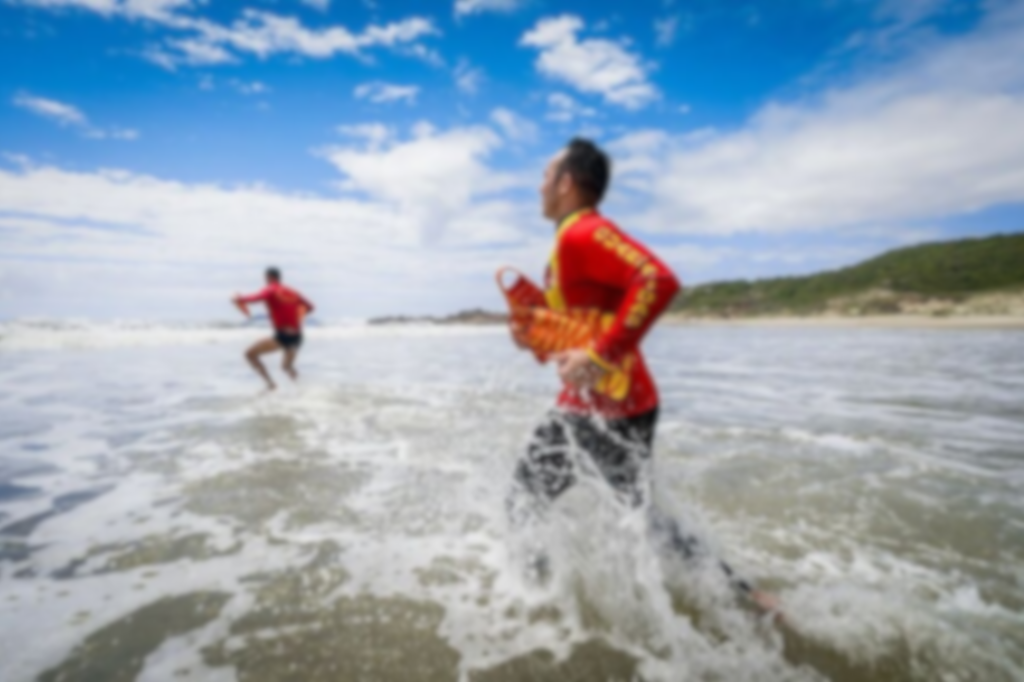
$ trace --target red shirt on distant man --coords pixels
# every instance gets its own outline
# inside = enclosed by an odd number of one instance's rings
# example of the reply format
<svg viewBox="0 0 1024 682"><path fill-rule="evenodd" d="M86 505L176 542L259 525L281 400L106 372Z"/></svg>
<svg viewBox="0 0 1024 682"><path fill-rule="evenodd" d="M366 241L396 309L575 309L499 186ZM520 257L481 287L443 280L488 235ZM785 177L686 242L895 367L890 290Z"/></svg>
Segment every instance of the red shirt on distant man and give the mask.
<svg viewBox="0 0 1024 682"><path fill-rule="evenodd" d="M272 281L263 289L252 295L239 297L239 301L246 304L261 302L266 304L268 313L275 330L282 330L300 333L303 317L313 310L313 305L298 292L277 281Z"/></svg>
<svg viewBox="0 0 1024 682"><path fill-rule="evenodd" d="M247 360L266 382L269 389L273 391L276 387L259 357L262 355L280 350L284 350L283 369L293 380L297 379L297 372L293 365L303 340L302 335L302 321L314 309L313 304L295 290L284 285L281 281L281 273L277 268L271 267L265 272L266 284L265 288L254 294L248 296L236 295L232 301L247 313L246 304L261 302L265 304L275 332L273 337L261 340L247 350L245 356Z"/></svg>

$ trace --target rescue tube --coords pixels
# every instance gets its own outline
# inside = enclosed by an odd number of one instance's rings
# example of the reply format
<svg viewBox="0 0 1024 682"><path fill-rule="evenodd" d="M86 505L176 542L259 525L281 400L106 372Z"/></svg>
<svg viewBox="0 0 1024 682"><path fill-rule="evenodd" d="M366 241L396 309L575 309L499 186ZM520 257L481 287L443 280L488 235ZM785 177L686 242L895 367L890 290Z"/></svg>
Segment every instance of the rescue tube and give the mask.
<svg viewBox="0 0 1024 682"><path fill-rule="evenodd" d="M539 362L544 363L553 355L563 351L589 348L614 323L615 315L595 309L571 309L567 311L557 311L550 309L541 289L521 273L513 268L503 267L496 272L496 279L509 307L509 319L515 339L522 345L530 349ZM629 353L600 380L593 390L617 401L627 398L631 381L631 372L638 358L634 353ZM509 274L514 278L509 281Z"/></svg>
<svg viewBox="0 0 1024 682"><path fill-rule="evenodd" d="M545 362L552 354L572 349L586 348L603 332L603 324L611 322L612 316L607 317L595 309L577 309L563 312L551 311L540 288L521 273L513 268L503 267L496 272L496 279L509 307L510 322L514 323L517 340L530 349L540 362ZM512 281L507 280L509 275L513 276Z"/></svg>

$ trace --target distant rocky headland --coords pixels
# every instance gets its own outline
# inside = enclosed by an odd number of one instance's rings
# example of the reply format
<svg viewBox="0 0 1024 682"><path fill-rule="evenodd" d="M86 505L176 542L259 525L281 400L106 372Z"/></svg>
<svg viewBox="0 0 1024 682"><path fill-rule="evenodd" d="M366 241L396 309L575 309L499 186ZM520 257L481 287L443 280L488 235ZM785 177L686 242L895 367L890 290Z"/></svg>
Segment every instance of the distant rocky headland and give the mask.
<svg viewBox="0 0 1024 682"><path fill-rule="evenodd" d="M505 324L507 320L507 314L479 309L471 309L444 316L387 316L369 319L368 323L372 325L399 325L408 324L431 325L492 325Z"/></svg>

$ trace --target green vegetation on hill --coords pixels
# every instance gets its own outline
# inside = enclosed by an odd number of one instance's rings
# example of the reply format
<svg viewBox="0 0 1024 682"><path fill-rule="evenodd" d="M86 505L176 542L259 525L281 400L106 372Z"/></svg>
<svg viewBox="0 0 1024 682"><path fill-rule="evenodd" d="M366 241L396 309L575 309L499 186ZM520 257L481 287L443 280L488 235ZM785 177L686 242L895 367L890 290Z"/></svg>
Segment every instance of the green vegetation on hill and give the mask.
<svg viewBox="0 0 1024 682"><path fill-rule="evenodd" d="M854 266L809 276L780 278L752 281L741 280L707 284L685 290L673 303L671 311L699 316L745 316L769 314L815 314L834 308L837 300L873 296L862 302L859 313L900 313L900 301L937 299L958 300L974 294L998 290L1024 287L1024 233L920 245L891 251Z"/></svg>

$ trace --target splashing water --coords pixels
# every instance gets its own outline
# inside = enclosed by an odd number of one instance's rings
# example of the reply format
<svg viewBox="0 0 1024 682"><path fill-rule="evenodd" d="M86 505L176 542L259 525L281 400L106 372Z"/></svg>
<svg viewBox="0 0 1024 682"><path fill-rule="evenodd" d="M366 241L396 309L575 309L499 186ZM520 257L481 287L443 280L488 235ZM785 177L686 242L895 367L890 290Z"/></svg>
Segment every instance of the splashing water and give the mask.
<svg viewBox="0 0 1024 682"><path fill-rule="evenodd" d="M523 532L509 527L504 505L516 460L556 389L551 374L512 350L501 330L312 330L300 360L301 384L264 397L241 360L242 332L50 329L0 334L0 674L3 680L603 680L1015 680L1024 675L1024 495L1024 400L1024 347L1020 333L663 328L647 344L664 398L651 477L658 507L699 538L705 557L684 561L651 535L650 508L628 509L593 470L553 505L546 523ZM779 628L741 604L716 562L720 559L781 596L787 623ZM538 545L550 555L550 580L537 584L523 568Z"/></svg>

